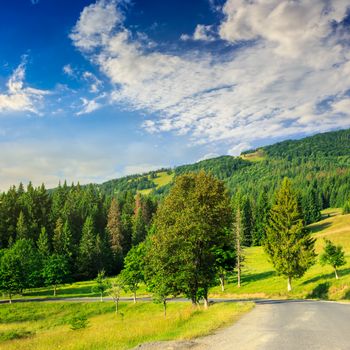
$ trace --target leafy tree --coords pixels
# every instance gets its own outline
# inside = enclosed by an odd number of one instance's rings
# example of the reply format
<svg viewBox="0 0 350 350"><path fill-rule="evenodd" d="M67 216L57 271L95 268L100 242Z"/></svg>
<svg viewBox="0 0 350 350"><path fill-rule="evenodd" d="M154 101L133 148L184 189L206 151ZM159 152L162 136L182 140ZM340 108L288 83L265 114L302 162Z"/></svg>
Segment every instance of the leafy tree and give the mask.
<svg viewBox="0 0 350 350"><path fill-rule="evenodd" d="M288 291L292 290L291 283L292 278L300 278L305 272L315 261L314 243L315 241L305 227L303 220L303 216L299 206L297 196L292 188L291 181L285 177L280 188L275 195L275 202L270 211L266 231L265 250L278 273L284 276L288 279Z"/></svg>
<svg viewBox="0 0 350 350"><path fill-rule="evenodd" d="M145 253L144 244L139 244L139 245L132 247L126 256L124 260L124 269L120 272L120 277L123 282L124 288L132 292L133 294L134 303L136 303L136 293L139 287L139 284L144 281L144 257Z"/></svg>
<svg viewBox="0 0 350 350"><path fill-rule="evenodd" d="M42 273L44 280L45 284L49 286L53 286L54 291L53 295L56 296L57 290L58 285L66 283L70 281L70 272L69 265L67 257L63 255L53 254L46 261Z"/></svg>
<svg viewBox="0 0 350 350"><path fill-rule="evenodd" d="M112 298L115 304L116 310L117 315L119 311L119 302L124 286L122 279L118 276L118 277L114 279L111 283L110 287L107 292Z"/></svg>
<svg viewBox="0 0 350 350"><path fill-rule="evenodd" d="M343 249L340 245L337 246L327 239L325 239L325 243L324 250L320 257L320 261L322 265L329 265L333 267L335 274L336 279L340 278L339 277L337 272L337 268L346 264L345 255L345 253Z"/></svg>
<svg viewBox="0 0 350 350"><path fill-rule="evenodd" d="M153 258L160 264L159 268L164 270L163 276L168 279L166 286L173 286L175 292L182 292L191 299L193 304L197 304L202 297L207 307L208 303L207 297L209 286L214 285L217 271L215 249L222 247L225 241L225 234L231 222L231 215L229 205L229 198L222 182L203 172L186 174L178 177L170 193L159 208L155 220L156 233L151 238L153 248Z"/></svg>
<svg viewBox="0 0 350 350"><path fill-rule="evenodd" d="M229 241L225 246L218 248L217 247L214 251L216 264L217 268L217 271L219 278L222 292L223 291L225 290L225 283L226 277L229 273L233 271L236 265L236 256L234 248L232 242Z"/></svg>
<svg viewBox="0 0 350 350"><path fill-rule="evenodd" d="M93 287L93 291L99 293L100 295L100 300L102 303L103 299L103 296L106 291L110 286L109 282L106 278L104 269L103 271L99 271L95 280L96 284L97 285Z"/></svg>
<svg viewBox="0 0 350 350"><path fill-rule="evenodd" d="M4 250L2 252L0 264L0 289L9 295L10 303L12 299L12 295L16 293L21 293L24 289L38 286L40 279L40 268L38 255L31 240L20 239L14 243L12 247Z"/></svg>

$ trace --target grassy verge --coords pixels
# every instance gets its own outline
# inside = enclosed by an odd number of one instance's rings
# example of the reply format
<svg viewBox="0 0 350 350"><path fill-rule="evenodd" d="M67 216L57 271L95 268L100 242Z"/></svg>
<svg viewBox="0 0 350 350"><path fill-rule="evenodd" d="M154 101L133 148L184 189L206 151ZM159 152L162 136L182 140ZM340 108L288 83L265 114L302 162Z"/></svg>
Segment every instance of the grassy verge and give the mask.
<svg viewBox="0 0 350 350"><path fill-rule="evenodd" d="M253 303L227 303L215 304L207 310L193 308L189 303L169 303L167 319L163 315L162 306L151 303L121 303L119 316L114 313L114 304L109 302L102 303L33 303L2 305L0 309L0 349L12 350L17 349L34 350L60 349L75 350L82 349L86 350L127 349L147 341L178 339L189 339L207 334L218 328L237 320L241 315L253 308ZM73 331L70 327L72 317L77 315L85 315L88 319L88 328Z"/></svg>

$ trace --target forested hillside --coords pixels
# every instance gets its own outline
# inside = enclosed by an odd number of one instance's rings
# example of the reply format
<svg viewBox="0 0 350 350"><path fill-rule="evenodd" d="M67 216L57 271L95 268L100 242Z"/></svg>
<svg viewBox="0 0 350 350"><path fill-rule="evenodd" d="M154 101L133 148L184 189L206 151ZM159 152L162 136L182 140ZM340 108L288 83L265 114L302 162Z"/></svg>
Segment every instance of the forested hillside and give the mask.
<svg viewBox="0 0 350 350"><path fill-rule="evenodd" d="M168 192L177 176L189 172L196 172L203 169L224 181L232 199L232 207L240 207L245 230L245 245L260 245L264 236L264 227L268 211L273 201L273 193L284 177L289 177L298 194L299 201L307 224L320 220L320 210L329 207L343 207L350 197L350 129L318 135L300 140L282 142L245 153L240 157L224 156L170 169L163 169L140 175L135 175L109 181L100 185L91 184L86 186L61 184L55 189L47 191L43 185L35 189L30 183L25 189L23 185L15 186L0 195L0 248L12 247L19 239L30 239L41 254L56 254L65 258L73 277L77 279L94 277L101 268L108 273L115 273L121 268L123 260L130 248L143 241L152 227L153 217L159 203ZM23 247L18 247L20 255Z"/></svg>

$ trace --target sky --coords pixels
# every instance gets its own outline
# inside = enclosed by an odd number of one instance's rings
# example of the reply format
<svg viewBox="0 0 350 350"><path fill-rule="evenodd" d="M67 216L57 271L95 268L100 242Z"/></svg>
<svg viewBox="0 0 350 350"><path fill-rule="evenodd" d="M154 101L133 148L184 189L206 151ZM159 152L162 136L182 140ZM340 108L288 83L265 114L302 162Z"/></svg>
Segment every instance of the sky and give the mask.
<svg viewBox="0 0 350 350"><path fill-rule="evenodd" d="M13 0L1 2L0 24L0 190L6 190L13 184L33 182L36 186L44 182L48 188L56 186L59 181L97 183L125 175L189 163L221 155L239 155L241 151L292 138L299 138L317 133L350 127L350 4L347 0L99 0Z"/></svg>

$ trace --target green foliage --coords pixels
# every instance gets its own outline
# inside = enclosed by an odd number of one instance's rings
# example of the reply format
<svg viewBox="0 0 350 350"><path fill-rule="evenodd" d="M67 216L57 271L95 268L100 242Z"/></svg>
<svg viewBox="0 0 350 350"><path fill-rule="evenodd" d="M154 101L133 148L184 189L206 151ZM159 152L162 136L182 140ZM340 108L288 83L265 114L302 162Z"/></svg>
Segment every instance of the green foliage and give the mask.
<svg viewBox="0 0 350 350"><path fill-rule="evenodd" d="M42 226L41 231L37 242L38 252L40 257L43 261L48 258L50 253L49 240L47 232L44 226L43 228Z"/></svg>
<svg viewBox="0 0 350 350"><path fill-rule="evenodd" d="M103 270L101 271L99 271L97 276L95 280L96 284L93 288L93 292L96 292L100 294L101 301L102 301L103 296L110 286L110 284L108 280L106 278L105 271Z"/></svg>
<svg viewBox="0 0 350 350"><path fill-rule="evenodd" d="M37 252L34 247L32 241L23 239L16 241L12 247L4 250L2 253L0 263L0 289L9 295L10 299L14 293L22 292L23 289L37 286L40 282L40 273L39 258Z"/></svg>
<svg viewBox="0 0 350 350"><path fill-rule="evenodd" d="M344 207L343 208L343 213L344 215L349 214L350 214L350 200L347 200L345 203Z"/></svg>
<svg viewBox="0 0 350 350"><path fill-rule="evenodd" d="M42 273L43 278L46 285L54 287L54 296L56 296L56 290L58 285L66 283L70 281L70 271L68 262L68 258L64 255L53 254L45 260L45 262Z"/></svg>
<svg viewBox="0 0 350 350"><path fill-rule="evenodd" d="M145 247L143 243L139 244L139 245L132 247L126 256L124 260L124 268L120 274L120 278L122 281L124 289L131 291L134 295L134 302L136 298L136 293L139 287L139 284L144 281L144 268L145 258L144 260L145 252Z"/></svg>
<svg viewBox="0 0 350 350"><path fill-rule="evenodd" d="M338 278L337 269L338 268L346 264L345 255L345 253L343 249L340 245L337 246L327 239L325 239L325 242L324 251L320 256L320 261L321 265L329 265L333 267L334 269L336 278Z"/></svg>
<svg viewBox="0 0 350 350"><path fill-rule="evenodd" d="M0 342L4 341L8 341L10 340L27 338L34 334L32 333L34 332L30 331L21 329L15 329L17 330L1 331L0 334Z"/></svg>
<svg viewBox="0 0 350 350"><path fill-rule="evenodd" d="M217 269L214 250L224 246L226 233L231 221L231 212L229 206L229 198L222 182L203 172L186 174L178 177L169 195L164 201L157 212L155 220L156 233L151 236L151 247L147 261L159 276L167 280L161 284L166 289L171 288L173 294L181 292L190 297L194 304L203 296L206 300L209 287L214 283Z"/></svg>
<svg viewBox="0 0 350 350"><path fill-rule="evenodd" d="M309 234L304 225L302 214L299 207L297 197L295 193L292 189L291 182L286 178L283 182L280 189L276 193L275 198L275 202L270 211L266 229L265 250L269 257L274 267L278 273L288 278L289 282L293 278L300 278L310 266L314 263L315 259L314 244L315 240Z"/></svg>
<svg viewBox="0 0 350 350"><path fill-rule="evenodd" d="M70 324L71 328L71 330L78 330L87 328L89 326L89 322L86 316L87 315L80 314L82 315L77 315L71 318Z"/></svg>

